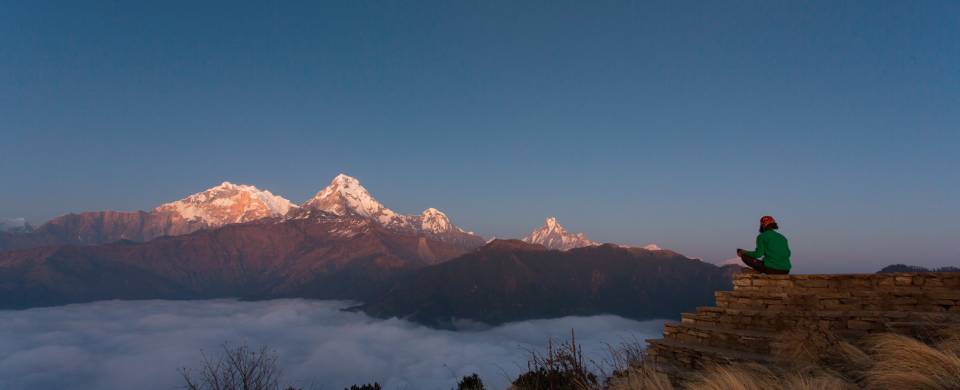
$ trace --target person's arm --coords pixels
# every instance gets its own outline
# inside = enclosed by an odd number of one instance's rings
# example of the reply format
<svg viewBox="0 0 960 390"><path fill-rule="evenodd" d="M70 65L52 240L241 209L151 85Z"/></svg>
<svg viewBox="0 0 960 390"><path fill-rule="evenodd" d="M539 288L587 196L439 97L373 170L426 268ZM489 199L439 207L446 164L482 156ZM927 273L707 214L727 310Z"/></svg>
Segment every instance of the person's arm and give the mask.
<svg viewBox="0 0 960 390"><path fill-rule="evenodd" d="M765 255L765 247L764 242L762 238L762 235L758 235L756 241L756 249L751 252L745 252L744 255L757 259L759 259Z"/></svg>

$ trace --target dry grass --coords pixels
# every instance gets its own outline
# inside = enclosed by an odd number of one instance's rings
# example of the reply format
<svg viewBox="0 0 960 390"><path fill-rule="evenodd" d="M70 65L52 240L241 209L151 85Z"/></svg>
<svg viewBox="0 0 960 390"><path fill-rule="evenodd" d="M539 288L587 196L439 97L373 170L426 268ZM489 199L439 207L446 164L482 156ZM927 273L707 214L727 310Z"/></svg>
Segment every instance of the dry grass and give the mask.
<svg viewBox="0 0 960 390"><path fill-rule="evenodd" d="M771 385L777 381L777 377L772 371L765 367L753 364L742 364L744 365L726 366L716 366L708 369L703 373L701 378L693 382L688 389L703 390L754 390L769 389L776 388Z"/></svg>
<svg viewBox="0 0 960 390"><path fill-rule="evenodd" d="M810 321L806 323L801 323L793 329L783 332L776 338L771 346L773 357L783 365L792 366L804 366L821 364L832 349L843 340L828 329L820 327L816 321Z"/></svg>
<svg viewBox="0 0 960 390"><path fill-rule="evenodd" d="M794 333L779 340L780 344L775 350L780 363L775 367L752 364L717 366L707 369L696 378L680 387L673 386L667 377L642 364L636 364L609 379L608 390L763 390L774 389L797 390L898 389L960 390L960 327L941 331L925 342L899 334L884 334L867 337L855 345L827 333L819 335Z"/></svg>
<svg viewBox="0 0 960 390"><path fill-rule="evenodd" d="M758 390L774 389L797 390L843 390L855 388L849 382L826 371L814 368L802 370L794 370L786 372L754 364L744 364L746 365L719 366L708 369L701 378L688 386L690 390Z"/></svg>
<svg viewBox="0 0 960 390"><path fill-rule="evenodd" d="M867 371L873 363L871 357L859 347L838 336L830 330L818 326L814 323L801 326L781 334L772 345L772 355L782 367L802 372L808 372L820 370L829 371L832 376L841 378L849 382L859 383L863 381Z"/></svg>
<svg viewBox="0 0 960 390"><path fill-rule="evenodd" d="M938 334L939 338L935 341L937 349L947 352L951 352L956 355L960 355L960 327L950 327L939 332Z"/></svg>
<svg viewBox="0 0 960 390"><path fill-rule="evenodd" d="M960 389L960 358L954 350L941 350L930 346L910 337L892 334L884 334L871 337L869 341L871 355L875 363L869 371L866 379L867 387L871 389ZM956 347L956 341L949 339L944 343L952 348Z"/></svg>
<svg viewBox="0 0 960 390"><path fill-rule="evenodd" d="M638 389L649 390L676 390L667 376L654 370L654 369L646 365L638 365L640 366L630 367L621 372L619 376L611 378L609 383L608 390L634 390Z"/></svg>

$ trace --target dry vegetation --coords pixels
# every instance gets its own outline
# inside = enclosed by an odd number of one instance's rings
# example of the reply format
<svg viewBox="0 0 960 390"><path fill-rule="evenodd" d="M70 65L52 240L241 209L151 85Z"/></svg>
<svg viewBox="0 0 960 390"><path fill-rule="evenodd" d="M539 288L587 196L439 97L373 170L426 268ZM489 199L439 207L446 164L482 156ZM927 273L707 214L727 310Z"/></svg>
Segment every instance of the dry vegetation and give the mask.
<svg viewBox="0 0 960 390"><path fill-rule="evenodd" d="M778 363L773 366L746 364L715 366L695 375L681 384L672 383L667 376L644 364L643 343L636 340L611 347L611 360L602 363L586 362L573 334L569 341L551 344L545 354L533 353L527 371L514 381L511 390L763 390L775 389L796 390L901 389L936 390L960 390L960 328L932 330L911 336L890 333L867 336L853 343L815 326L806 326L807 331L787 331L773 344L773 354ZM199 370L181 370L187 389L202 390L227 390L242 389L265 390L294 389L278 385L279 372L276 353L264 348L252 350L243 345L236 347L225 345L219 357L205 357ZM476 374L462 378L455 388L462 390L483 390L485 386ZM377 384L350 387L357 390L375 390L381 387Z"/></svg>
<svg viewBox="0 0 960 390"><path fill-rule="evenodd" d="M711 367L680 385L671 383L667 376L643 364L637 353L637 345L622 346L614 351L614 370L599 384L570 383L570 387L524 387L514 382L514 389L546 390L563 389L594 390L766 390L770 389L805 390L890 389L920 389L937 390L960 389L960 329L947 329L916 337L911 337L892 333L869 336L852 343L812 326L808 332L787 332L776 343L774 354L779 363L775 366L744 364Z"/></svg>

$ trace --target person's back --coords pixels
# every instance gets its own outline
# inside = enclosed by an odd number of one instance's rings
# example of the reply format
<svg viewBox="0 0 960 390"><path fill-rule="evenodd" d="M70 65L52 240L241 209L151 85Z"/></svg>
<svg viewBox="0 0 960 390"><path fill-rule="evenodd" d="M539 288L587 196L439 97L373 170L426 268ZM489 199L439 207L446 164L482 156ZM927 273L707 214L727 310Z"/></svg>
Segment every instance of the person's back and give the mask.
<svg viewBox="0 0 960 390"><path fill-rule="evenodd" d="M787 238L776 230L770 229L765 231L758 236L758 241L763 241L763 245L765 249L763 256L764 267L788 271L792 268L790 261L791 252L789 248L789 244Z"/></svg>
<svg viewBox="0 0 960 390"><path fill-rule="evenodd" d="M791 253L788 241L786 237L777 231L778 225L772 216L764 216L761 220L760 234L756 238L756 249L753 251L746 251L742 249L737 250L738 255L746 265L762 273L781 274L788 274L792 266L790 260Z"/></svg>

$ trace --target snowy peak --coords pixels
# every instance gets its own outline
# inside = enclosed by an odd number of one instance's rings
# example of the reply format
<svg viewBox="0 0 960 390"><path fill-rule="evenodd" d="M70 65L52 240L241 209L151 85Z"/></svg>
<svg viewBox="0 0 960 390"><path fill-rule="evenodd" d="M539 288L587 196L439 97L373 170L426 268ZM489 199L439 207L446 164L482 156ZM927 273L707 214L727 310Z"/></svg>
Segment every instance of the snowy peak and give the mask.
<svg viewBox="0 0 960 390"><path fill-rule="evenodd" d="M400 214L386 207L375 199L360 183L357 179L344 174L340 174L331 181L330 185L318 193L304 204L304 209L317 209L337 215L357 215L373 221L386 228L411 234L424 234L444 241L473 242L482 243L482 239L453 225L444 213L434 208L428 208L419 215L408 215Z"/></svg>
<svg viewBox="0 0 960 390"><path fill-rule="evenodd" d="M434 234L453 232L457 231L462 232L462 230L453 225L445 214L434 208L429 208L419 215L419 221L420 229L425 232L436 233Z"/></svg>
<svg viewBox="0 0 960 390"><path fill-rule="evenodd" d="M551 230L566 232L566 230L557 222L557 218L555 217L550 217L546 219L544 227Z"/></svg>
<svg viewBox="0 0 960 390"><path fill-rule="evenodd" d="M253 186L230 183L225 181L219 185L177 201L164 204L156 208L154 212L163 213L172 213L187 221L199 222L207 226L221 226L226 224L246 222L268 217L279 216L287 214L291 208L296 208L289 200Z"/></svg>
<svg viewBox="0 0 960 390"><path fill-rule="evenodd" d="M304 204L304 207L322 210L337 215L354 214L373 219L385 226L391 225L406 224L402 217L379 202L363 187L357 179L341 173L332 180L329 186L319 192Z"/></svg>
<svg viewBox="0 0 960 390"><path fill-rule="evenodd" d="M550 217L545 220L544 225L538 229L534 230L529 236L523 238L523 241L543 245L549 249L566 250L581 247L597 245L599 244L589 239L582 233L573 234L569 232L559 223L555 217Z"/></svg>

